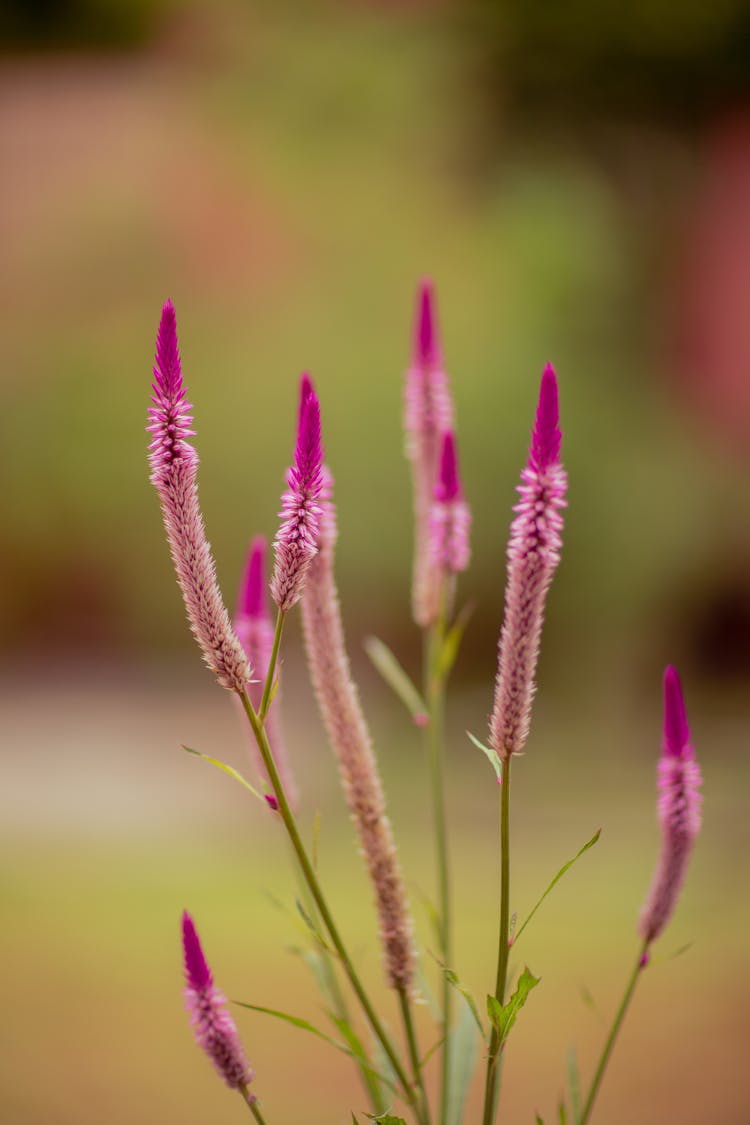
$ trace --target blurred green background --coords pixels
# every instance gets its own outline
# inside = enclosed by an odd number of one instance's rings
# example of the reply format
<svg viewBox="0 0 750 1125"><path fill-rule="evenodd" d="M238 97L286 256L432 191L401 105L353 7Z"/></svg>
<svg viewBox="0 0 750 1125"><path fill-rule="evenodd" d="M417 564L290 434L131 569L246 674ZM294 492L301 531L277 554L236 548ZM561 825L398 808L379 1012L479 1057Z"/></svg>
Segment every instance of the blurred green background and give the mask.
<svg viewBox="0 0 750 1125"><path fill-rule="evenodd" d="M482 734L491 699L509 517L544 361L558 367L570 494L563 563L551 595L532 737L516 772L514 906L523 915L556 869L601 824L602 839L545 907L519 953L544 979L519 1023L507 1057L503 1103L508 1125L552 1117L572 1042L587 1076L635 948L634 923L655 860L654 771L660 732L660 677L666 661L680 667L705 780L705 824L680 908L638 997L600 1100L601 1125L750 1120L744 1057L750 1022L747 946L750 617L750 22L744 3L567 3L263 3L130 0L6 0L0 11L0 478L4 483L0 543L0 883L6 1016L0 1038L1 1119L13 1125L240 1120L242 1112L195 1051L181 1007L178 920L183 905L194 913L221 985L230 996L320 1019L312 980L286 948L299 940L286 852L275 823L224 778L179 752L181 742L243 764L248 748L237 714L201 668L183 617L146 468L144 426L155 332L163 299L175 300L186 377L196 412L203 506L226 596L231 603L250 536L273 531L293 434L297 374L309 367L321 394L327 455L338 483L340 590L424 945L431 941L419 898L434 891L426 778L418 738L360 656L363 637L377 632L417 674L420 642L408 616L412 516L401 430L402 379L418 278L433 277L457 409L466 491L474 513L473 560L460 592L476 604L453 687L449 781L460 973L481 998L494 976L497 796L491 773L463 732ZM305 678L295 622L284 653L289 740L304 792L304 831L322 811L321 871L367 977L384 1000L369 894ZM270 1123L339 1124L366 1106L345 1062L293 1030L246 1012L238 1017ZM419 1025L425 1046L434 1036L425 1010Z"/></svg>

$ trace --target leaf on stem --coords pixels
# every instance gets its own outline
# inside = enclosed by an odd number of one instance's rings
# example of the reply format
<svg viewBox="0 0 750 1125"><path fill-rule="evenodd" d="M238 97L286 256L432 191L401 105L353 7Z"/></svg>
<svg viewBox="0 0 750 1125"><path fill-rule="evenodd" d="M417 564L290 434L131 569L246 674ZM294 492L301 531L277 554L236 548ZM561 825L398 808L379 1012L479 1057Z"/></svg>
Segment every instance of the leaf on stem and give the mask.
<svg viewBox="0 0 750 1125"><path fill-rule="evenodd" d="M300 900L295 900L297 910L311 934L313 935L319 945L333 955L334 952L329 945L313 919L305 909Z"/></svg>
<svg viewBox="0 0 750 1125"><path fill-rule="evenodd" d="M435 672L436 678L440 681L446 681L455 663L464 633L475 608L475 603L470 602L465 604L457 615L453 624L445 636L437 658Z"/></svg>
<svg viewBox="0 0 750 1125"><path fill-rule="evenodd" d="M446 979L450 985L456 989L463 997L475 1024L483 1040L487 1040L485 1033L475 1000L471 994L461 983L456 973L452 970L444 966L441 966Z"/></svg>
<svg viewBox="0 0 750 1125"><path fill-rule="evenodd" d="M496 751L492 748L487 746L469 731L465 731L471 742L486 755L495 772L498 783L502 783L502 764Z"/></svg>
<svg viewBox="0 0 750 1125"><path fill-rule="evenodd" d="M265 804L265 798L233 767L219 760L190 747L182 745L182 749L188 753L197 757L204 761L213 765L227 774L240 784L261 802Z"/></svg>
<svg viewBox="0 0 750 1125"><path fill-rule="evenodd" d="M579 850L574 857L564 864L552 880L519 929L515 937L515 941L517 942L523 931L548 895L563 876L583 854L595 845L599 840L601 833L601 829L597 829L595 833Z"/></svg>
<svg viewBox="0 0 750 1125"><path fill-rule="evenodd" d="M364 647L373 665L404 705L417 725L423 726L427 723L428 709L421 695L408 674L387 645L375 636L369 636L364 643Z"/></svg>
<svg viewBox="0 0 750 1125"><path fill-rule="evenodd" d="M506 1004L501 1004L495 996L488 995L487 1000L488 1015L499 1037L498 1050L502 1047L514 1024L518 1013L525 1003L531 990L538 985L541 978L535 977L525 966L514 992Z"/></svg>
<svg viewBox="0 0 750 1125"><path fill-rule="evenodd" d="M397 1093L397 1087L387 1078L378 1072L368 1058L363 1045L358 1036L345 1017L337 1015L329 1010L327 1014L348 1045L354 1058L358 1061L361 1069L366 1072L374 1080L375 1089L372 1094L377 1096L376 1104L384 1104L378 1086L380 1082L388 1085L392 1092Z"/></svg>
<svg viewBox="0 0 750 1125"><path fill-rule="evenodd" d="M375 1116L367 1114L368 1119L380 1125L407 1125L406 1121L402 1118L387 1113L383 1115L375 1115Z"/></svg>
<svg viewBox="0 0 750 1125"><path fill-rule="evenodd" d="M457 1025L450 1031L449 1079L449 1095L446 1110L446 1125L461 1125L465 1104L478 1056L476 1018L473 1003L467 999L467 1005L463 1006Z"/></svg>

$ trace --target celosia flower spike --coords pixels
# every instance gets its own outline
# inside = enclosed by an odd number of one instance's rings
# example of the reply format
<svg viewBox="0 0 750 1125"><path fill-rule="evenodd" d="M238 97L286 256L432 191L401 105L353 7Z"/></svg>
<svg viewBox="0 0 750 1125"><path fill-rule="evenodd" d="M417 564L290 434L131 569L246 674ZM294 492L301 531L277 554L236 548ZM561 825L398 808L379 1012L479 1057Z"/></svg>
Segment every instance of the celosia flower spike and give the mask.
<svg viewBox="0 0 750 1125"><path fill-rule="evenodd" d="M454 424L454 410L447 377L443 369L441 350L438 337L433 287L429 281L423 281L419 288L413 340L411 365L406 375L404 421L407 457L411 461L415 533L412 591L412 610L415 621L423 628L435 622L439 611L442 573L435 563L430 526L434 488L439 466L443 433L452 429Z"/></svg>
<svg viewBox="0 0 750 1125"><path fill-rule="evenodd" d="M701 773L693 750L680 681L675 668L668 666L664 676L664 722L661 758L658 765L658 787L659 793L657 809L662 832L662 848L650 890L640 916L639 932L648 945L663 931L673 912L680 894L693 844L701 826Z"/></svg>
<svg viewBox="0 0 750 1125"><path fill-rule="evenodd" d="M562 521L560 509L565 506L566 476L559 459L561 442L556 374L548 364L542 375L539 400L527 464L522 471L509 544L504 617L499 643L499 656L493 707L490 723L490 743L503 761L522 751L528 735L546 596L560 558Z"/></svg>
<svg viewBox="0 0 750 1125"><path fill-rule="evenodd" d="M157 339L152 400L147 430L153 435L149 448L150 478L159 495L166 533L191 628L206 661L224 688L242 692L252 673L241 646L233 631L217 582L214 562L206 535L198 499L197 482L198 455L187 439L192 436L192 408L187 399L182 377L174 307L168 300L163 308Z"/></svg>
<svg viewBox="0 0 750 1125"><path fill-rule="evenodd" d="M265 679L268 673L274 637L274 627L268 611L265 574L266 566L267 542L263 536L258 536L251 543L239 595L234 627L254 672L254 677L247 687L249 698L256 712L260 707ZM290 805L296 809L298 802L298 792L288 763L280 718L281 710L281 691L278 687L265 718L265 728L271 751ZM257 745L253 737L253 744L258 755Z"/></svg>
<svg viewBox="0 0 750 1125"><path fill-rule="evenodd" d="M212 974L205 957L192 917L185 910L182 917L182 936L186 985L184 996L197 1043L210 1059L220 1076L230 1088L242 1090L247 1098L254 1100L245 1090L254 1075L241 1044L235 1023L227 1009L225 996L214 986Z"/></svg>
<svg viewBox="0 0 750 1125"><path fill-rule="evenodd" d="M430 518L430 531L433 562L436 568L449 575L453 575L466 569L469 562L469 533L471 518L468 506L464 500L461 486L455 437L450 429L443 436L438 476Z"/></svg>
<svg viewBox="0 0 750 1125"><path fill-rule="evenodd" d="M320 552L312 562L301 604L304 636L311 678L328 736L337 758L347 802L374 889L388 981L392 987L408 991L414 972L412 930L406 897L369 730L362 710L356 685L352 679L333 567L336 525L330 473L325 468L320 529Z"/></svg>
<svg viewBox="0 0 750 1125"><path fill-rule="evenodd" d="M322 483L321 471L323 458L319 401L308 374L303 374L300 385L300 399L295 460L287 475L288 487L282 497L282 511L278 514L284 519L275 539L275 566L271 584L272 597L282 612L287 612L300 598L310 562L317 552L319 500Z"/></svg>

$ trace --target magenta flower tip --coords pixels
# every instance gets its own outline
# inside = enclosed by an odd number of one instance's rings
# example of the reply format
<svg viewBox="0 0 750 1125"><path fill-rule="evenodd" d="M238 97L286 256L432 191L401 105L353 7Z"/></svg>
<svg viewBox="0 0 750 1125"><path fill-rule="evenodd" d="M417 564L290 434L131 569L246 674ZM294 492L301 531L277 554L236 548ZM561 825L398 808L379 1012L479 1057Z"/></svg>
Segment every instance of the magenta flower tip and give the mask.
<svg viewBox="0 0 750 1125"><path fill-rule="evenodd" d="M690 745L690 733L679 675L674 667L670 665L666 669L664 675L664 716L663 749L665 756L680 758L686 757L685 751Z"/></svg>
<svg viewBox="0 0 750 1125"><path fill-rule="evenodd" d="M462 491L460 482L458 460L456 447L455 436L452 430L448 430L443 434L441 453L439 477L435 492L435 499L447 503L461 498Z"/></svg>
<svg viewBox="0 0 750 1125"><path fill-rule="evenodd" d="M530 456L532 462L537 471L543 472L551 465L560 460L561 432L559 428L559 402L557 376L553 367L549 362L545 367L542 375L538 405L532 437Z"/></svg>
<svg viewBox="0 0 750 1125"><path fill-rule="evenodd" d="M192 917L184 910L182 917L182 932L185 974L187 984L196 991L211 987L213 980L211 972L203 952Z"/></svg>
<svg viewBox="0 0 750 1125"><path fill-rule="evenodd" d="M319 477L323 458L321 434L320 403L309 375L305 372L300 379L300 397L297 440L295 456L295 466L301 482L308 485L316 483Z"/></svg>
<svg viewBox="0 0 750 1125"><path fill-rule="evenodd" d="M279 807L278 801L275 795L271 794L264 794L264 797L270 809L274 811L278 811Z"/></svg>
<svg viewBox="0 0 750 1125"><path fill-rule="evenodd" d="M266 616L265 588L265 562L267 547L267 539L263 536L258 536L253 539L249 550L240 594L238 610L240 614L256 619Z"/></svg>
<svg viewBox="0 0 750 1125"><path fill-rule="evenodd" d="M434 287L430 279L426 279L421 282L418 293L418 302L414 336L414 361L416 365L429 367L439 363L439 349L436 326Z"/></svg>
<svg viewBox="0 0 750 1125"><path fill-rule="evenodd" d="M163 305L157 337L156 356L154 375L157 384L164 393L173 394L181 388L181 366L178 346L175 309L172 301L168 299Z"/></svg>

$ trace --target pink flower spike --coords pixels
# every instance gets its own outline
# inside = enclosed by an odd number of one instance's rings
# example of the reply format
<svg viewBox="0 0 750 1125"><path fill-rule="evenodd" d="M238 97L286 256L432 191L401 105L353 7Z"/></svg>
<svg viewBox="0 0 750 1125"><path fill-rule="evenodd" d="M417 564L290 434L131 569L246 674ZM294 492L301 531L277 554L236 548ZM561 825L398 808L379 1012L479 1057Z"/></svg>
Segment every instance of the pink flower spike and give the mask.
<svg viewBox="0 0 750 1125"><path fill-rule="evenodd" d="M436 565L432 548L430 526L434 488L438 473L443 433L454 428L454 409L447 377L443 368L436 318L434 292L431 282L425 281L419 287L414 329L411 366L407 372L404 396L405 411L404 418L407 457L411 463L414 513L414 555L412 589L412 613L418 625L425 628L436 620L439 613L442 573Z"/></svg>
<svg viewBox="0 0 750 1125"><path fill-rule="evenodd" d="M504 615L498 649L498 668L490 727L490 743L503 761L521 752L528 736L535 680L547 592L560 559L562 520L560 510L565 506L566 476L559 459L560 441L557 382L554 370L548 364L542 375L538 407L527 464L522 471L509 543Z"/></svg>
<svg viewBox="0 0 750 1125"><path fill-rule="evenodd" d="M561 432L559 428L559 409L557 377L552 365L547 363L542 375L539 398L530 452L530 463L539 473L543 472L551 465L560 460Z"/></svg>
<svg viewBox="0 0 750 1125"><path fill-rule="evenodd" d="M675 909L684 880L692 848L701 826L701 771L695 759L679 677L675 669L669 665L664 674L664 720L661 758L658 764L658 795L657 811L662 833L662 843L659 861L639 922L639 932L648 945L662 932Z"/></svg>
<svg viewBox="0 0 750 1125"><path fill-rule="evenodd" d="M245 1091L254 1076L241 1044L236 1026L226 1007L226 998L214 986L213 977L205 957L191 916L185 910L182 917L182 936L186 985L184 992L186 1005L197 1043L208 1056L220 1076L230 1088Z"/></svg>
<svg viewBox="0 0 750 1125"><path fill-rule="evenodd" d="M470 559L469 534L471 518L468 506L464 501L460 478L454 431L448 430L443 435L438 477L435 487L429 526L433 567L446 575L454 575L466 569Z"/></svg>
<svg viewBox="0 0 750 1125"><path fill-rule="evenodd" d="M257 535L251 543L239 594L237 611L234 621L234 628L250 664L255 670L254 680L246 686L251 703L257 712L260 706L271 657L274 635L274 627L269 613L265 579L267 544L265 537ZM281 720L281 691L278 687L265 719L265 728L270 748L289 803L295 810L298 806L299 794L287 758ZM259 769L264 767L254 737L252 743L258 758ZM280 676L278 665L276 675Z"/></svg>
<svg viewBox="0 0 750 1125"><path fill-rule="evenodd" d="M198 498L197 481L198 455L188 440L192 435L192 408L186 397L178 348L175 310L170 300L163 307L158 333L148 430L153 435L149 448L150 478L158 493L168 542L191 628L207 663L223 687L241 693L251 676L251 670L232 627L217 582L214 562L206 535Z"/></svg>
<svg viewBox="0 0 750 1125"><path fill-rule="evenodd" d="M320 506L319 501L322 484L322 461L323 457L319 401L309 376L305 373L301 378L295 462L287 474L287 490L282 497L282 524L275 539L275 566L271 584L272 597L282 612L286 612L298 601L303 589L307 570L318 548Z"/></svg>

